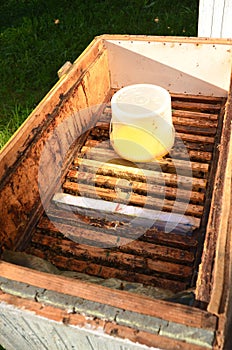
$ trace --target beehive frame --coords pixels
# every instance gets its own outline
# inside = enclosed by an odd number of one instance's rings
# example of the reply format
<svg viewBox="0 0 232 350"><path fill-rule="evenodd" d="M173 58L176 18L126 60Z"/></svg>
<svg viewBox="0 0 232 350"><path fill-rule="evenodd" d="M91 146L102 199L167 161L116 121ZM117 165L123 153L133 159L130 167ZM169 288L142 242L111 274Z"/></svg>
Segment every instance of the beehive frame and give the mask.
<svg viewBox="0 0 232 350"><path fill-rule="evenodd" d="M116 335L117 339L127 339L151 347L159 347L172 350L174 344L181 349L199 349L210 346L205 337L216 333L212 346L216 349L222 347L224 343L230 310L229 300L230 289L231 199L230 195L231 183L231 100L230 89L231 67L231 41L220 39L179 38L124 36L109 36L105 35L94 40L86 50L60 79L56 85L39 105L2 151L0 156L1 196L1 245L11 249L21 249L31 238L31 234L43 211L39 198L37 178L39 160L44 143L55 127L71 114L74 108L81 109L98 105L108 100L111 88L119 88L124 85L144 81L159 84L176 93L217 96L227 98L226 110L222 130L222 137L207 230L197 284L196 294L199 301L205 303L207 310L144 298L79 281L35 271L1 261L0 266L1 270L0 275L7 280L1 282L3 286L8 284L8 289L3 287L0 295L2 312L6 319L14 312L21 314L21 308L25 308L25 315L31 315L30 310L48 320L62 321L84 329L90 325L97 332L97 328L103 329L105 335ZM49 290L62 295L77 297L114 308L127 310L132 318L139 314L152 318L153 325L159 322L158 331L149 332L148 329L136 329L132 320L128 327L122 322L98 319L89 321L87 317L76 314L71 315L60 306L41 306L42 301L33 301L37 292L33 289L31 296L27 293L21 298L17 296L17 290L24 288L23 284ZM192 335L196 330L203 333L201 342L197 344ZM54 187L47 197L48 203L59 178L53 180ZM91 112L85 121L89 126L93 122ZM170 322L169 328L162 328L162 320ZM205 62L206 53L212 58L211 64ZM63 148L69 136L64 135ZM70 164L70 157L66 156L66 164ZM178 327L180 336L174 336ZM9 286L10 281L16 282L14 286ZM8 339L6 333L4 339Z"/></svg>

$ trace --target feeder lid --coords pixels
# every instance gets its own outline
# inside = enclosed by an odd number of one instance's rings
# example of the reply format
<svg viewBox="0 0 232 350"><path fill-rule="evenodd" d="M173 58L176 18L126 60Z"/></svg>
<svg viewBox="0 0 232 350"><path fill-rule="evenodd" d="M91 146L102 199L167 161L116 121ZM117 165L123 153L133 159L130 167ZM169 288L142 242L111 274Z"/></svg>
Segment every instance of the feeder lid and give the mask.
<svg viewBox="0 0 232 350"><path fill-rule="evenodd" d="M163 88L159 86L150 84L136 84L134 85L126 86L115 93L111 99L112 115L119 119L124 121L134 119L144 118L154 116L154 114L160 114L170 105L171 99L169 92Z"/></svg>

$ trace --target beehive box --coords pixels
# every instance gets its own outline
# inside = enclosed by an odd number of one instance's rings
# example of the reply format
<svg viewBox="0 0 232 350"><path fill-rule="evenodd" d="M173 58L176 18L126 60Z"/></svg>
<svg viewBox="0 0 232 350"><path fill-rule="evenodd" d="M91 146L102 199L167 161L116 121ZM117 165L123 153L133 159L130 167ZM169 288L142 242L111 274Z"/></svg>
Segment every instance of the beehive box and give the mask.
<svg viewBox="0 0 232 350"><path fill-rule="evenodd" d="M3 149L0 156L0 235L1 241L0 282L0 343L8 349L187 349L193 350L230 348L231 240L231 122L232 115L230 86L231 82L231 40L190 38L104 35L96 38L75 62L65 64L59 72L60 79ZM160 161L144 164L125 161L115 154L109 142L109 125L111 117L110 98L119 88L136 83L152 83L166 88L172 96L172 114L176 135L175 144L169 154Z"/></svg>

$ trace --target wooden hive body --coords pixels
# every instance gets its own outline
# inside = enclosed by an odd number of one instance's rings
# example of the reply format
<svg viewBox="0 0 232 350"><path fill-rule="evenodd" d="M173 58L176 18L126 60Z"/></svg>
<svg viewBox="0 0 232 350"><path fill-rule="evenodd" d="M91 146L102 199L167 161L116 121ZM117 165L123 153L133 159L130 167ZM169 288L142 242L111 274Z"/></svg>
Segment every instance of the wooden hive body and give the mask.
<svg viewBox="0 0 232 350"><path fill-rule="evenodd" d="M66 64L59 73L60 79L3 149L0 155L0 234L2 259L0 263L0 291L1 327L0 342L8 349L15 349L19 343L23 349L69 348L80 349L220 349L229 347L231 276L231 166L232 159L231 138L231 40L217 39L105 35L95 39L73 64ZM135 165L118 158L109 144L109 125L111 117L110 98L119 88L136 83L148 83L160 85L170 91L172 97L173 121L177 135L173 150L163 160L156 163ZM165 289L173 297L152 297L143 293L156 288L160 292ZM189 295L194 291L195 299L186 304L175 294L186 290ZM44 259L49 263L42 268L25 253ZM145 285L142 292L136 294L130 288ZM112 279L120 282L119 288L109 286ZM23 252L22 255L7 255L9 250ZM130 198L125 197L130 184Z"/></svg>

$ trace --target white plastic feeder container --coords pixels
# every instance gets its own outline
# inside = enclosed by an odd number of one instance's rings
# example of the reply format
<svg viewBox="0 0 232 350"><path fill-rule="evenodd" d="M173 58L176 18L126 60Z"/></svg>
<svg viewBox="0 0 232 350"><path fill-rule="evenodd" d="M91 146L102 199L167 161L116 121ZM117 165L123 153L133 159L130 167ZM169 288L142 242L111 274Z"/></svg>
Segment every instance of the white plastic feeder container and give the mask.
<svg viewBox="0 0 232 350"><path fill-rule="evenodd" d="M168 91L159 86L150 84L135 84L123 88L116 92L111 99L112 117L110 131L110 137L111 143L114 149L121 157L134 162L150 162L167 154L173 146L174 142L175 134L172 121L171 102L171 97Z"/></svg>

